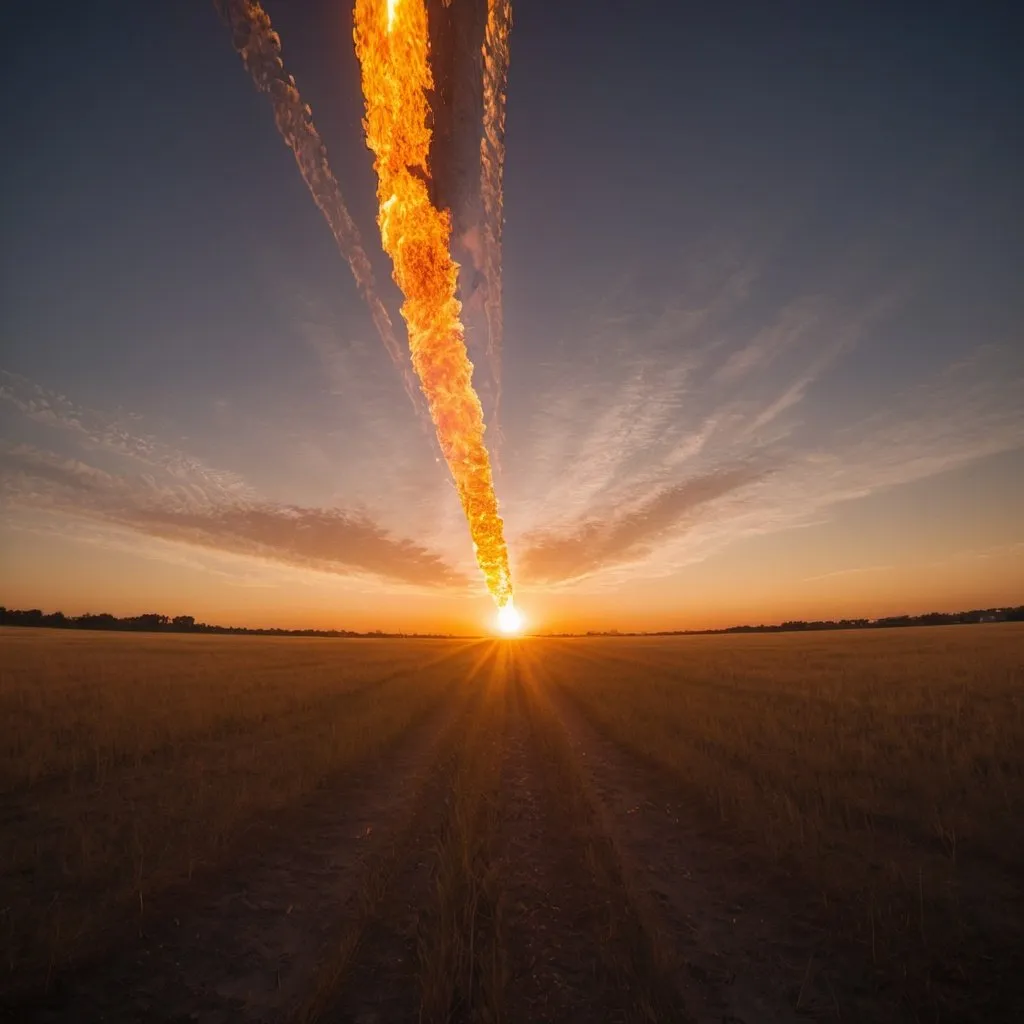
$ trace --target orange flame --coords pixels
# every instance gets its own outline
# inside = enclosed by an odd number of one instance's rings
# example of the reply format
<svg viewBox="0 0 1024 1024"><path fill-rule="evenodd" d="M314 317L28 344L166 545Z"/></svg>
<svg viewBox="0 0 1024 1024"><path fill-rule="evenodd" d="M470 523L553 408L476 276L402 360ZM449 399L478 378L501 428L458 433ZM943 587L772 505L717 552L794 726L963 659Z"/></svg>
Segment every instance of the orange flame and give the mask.
<svg viewBox="0 0 1024 1024"><path fill-rule="evenodd" d="M502 521L498 513L481 404L472 384L473 365L468 358L456 289L458 266L450 255L450 214L435 207L429 195L430 114L426 94L434 86L428 59L428 25L424 0L356 0L354 43L360 63L366 108L364 127L378 177L379 225L384 249L392 259L394 279L405 297L401 312L407 324L413 364L427 400L440 445L454 480L468 522L478 562L490 592L500 609L511 604L513 593Z"/></svg>

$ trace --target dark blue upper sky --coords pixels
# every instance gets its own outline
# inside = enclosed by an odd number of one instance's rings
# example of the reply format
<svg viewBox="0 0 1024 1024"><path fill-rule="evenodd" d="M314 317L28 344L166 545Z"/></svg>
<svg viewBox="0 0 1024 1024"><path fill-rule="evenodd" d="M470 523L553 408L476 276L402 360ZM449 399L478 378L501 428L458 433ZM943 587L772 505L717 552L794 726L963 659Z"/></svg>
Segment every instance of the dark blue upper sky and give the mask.
<svg viewBox="0 0 1024 1024"><path fill-rule="evenodd" d="M1024 287L1022 17L1011 4L895 3L596 3L514 2L506 167L504 437L501 481L514 557L539 587L651 570L680 584L685 567L753 534L743 487L776 488L777 526L831 517L830 509L1018 448ZM386 529L460 562L465 552L442 472L375 337L349 273L209 1L21 5L6 18L10 55L5 67L0 369L82 408L145 418L143 433L242 478L260 501L362 509ZM374 172L360 133L361 101L348 4L266 0L290 70L309 105L396 320L398 301L375 232ZM640 540L617 533L622 515L650 522L658 500L691 480L744 464L757 471L699 515L686 501ZM18 398L3 428L12 444L69 454L73 436L41 437L42 420ZM848 466L856 449L866 468L851 484L804 472L816 457ZM561 554L594 528L605 550L567 568ZM31 481L7 496L12 524L39 495ZM954 458L929 416L968 445ZM418 510L417 522L403 521L394 508L398 492ZM1015 496L1002 495L976 513L987 523ZM389 451L390 474L367 471L379 450ZM903 446L881 472L886 439ZM60 500L61 514L74 519L75 499ZM723 521L736 527L711 543Z"/></svg>

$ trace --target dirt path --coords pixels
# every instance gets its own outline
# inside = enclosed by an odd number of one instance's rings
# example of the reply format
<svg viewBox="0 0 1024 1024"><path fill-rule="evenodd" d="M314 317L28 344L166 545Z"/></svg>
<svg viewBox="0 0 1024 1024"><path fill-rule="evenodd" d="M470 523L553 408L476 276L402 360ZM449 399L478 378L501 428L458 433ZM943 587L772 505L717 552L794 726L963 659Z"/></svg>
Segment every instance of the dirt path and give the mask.
<svg viewBox="0 0 1024 1024"><path fill-rule="evenodd" d="M902 1019L896 998L886 999L868 962L848 948L840 948L815 921L814 894L798 891L781 879L768 879L755 861L744 857L743 846L729 840L680 797L667 780L597 731L565 696L555 696L557 709L579 762L584 766L602 817L643 900L659 924L662 938L677 960L676 982L696 1022L741 1024L781 1024L810 1020L896 1021Z"/></svg>
<svg viewBox="0 0 1024 1024"><path fill-rule="evenodd" d="M580 1024L658 1019L681 1023L687 1020L680 1003L652 974L649 946L615 865L608 862L609 843L580 791L564 734L538 694L530 665L514 648L503 646L493 664L471 733L457 752L447 780L451 790L437 798L437 814L412 831L394 879L330 998L316 1015L316 1020L368 1024L399 1022L560 1022Z"/></svg>
<svg viewBox="0 0 1024 1024"><path fill-rule="evenodd" d="M587 873L580 822L566 819L550 788L558 773L543 745L522 678L512 678L508 692L508 728L501 775L501 820L498 846L508 968L505 1010L510 1021L574 1022L626 1020L627 998L618 990L602 959L599 936L602 898Z"/></svg>
<svg viewBox="0 0 1024 1024"><path fill-rule="evenodd" d="M421 1020L422 992L421 967L424 943L432 941L430 920L437 898L437 862L444 832L453 812L453 785L465 755L465 736L480 726L487 689L494 684L498 670L497 648L491 644L474 669L471 684L479 688L468 711L451 733L451 742L436 763L429 779L417 796L415 809L399 841L393 848L373 906L367 909L350 946L336 966L332 977L308 1003L301 1020L387 1024Z"/></svg>
<svg viewBox="0 0 1024 1024"><path fill-rule="evenodd" d="M13 1010L17 1021L194 1021L212 1024L229 1021L273 1021L286 1019L305 1001L326 953L346 922L346 905L357 895L370 864L386 850L391 837L410 818L463 702L455 696L411 727L392 747L361 765L338 786L318 792L307 803L258 826L251 838L250 851L228 871L202 880L177 895L165 893L157 907L147 908L137 940L70 975L57 978L44 998L24 1002Z"/></svg>

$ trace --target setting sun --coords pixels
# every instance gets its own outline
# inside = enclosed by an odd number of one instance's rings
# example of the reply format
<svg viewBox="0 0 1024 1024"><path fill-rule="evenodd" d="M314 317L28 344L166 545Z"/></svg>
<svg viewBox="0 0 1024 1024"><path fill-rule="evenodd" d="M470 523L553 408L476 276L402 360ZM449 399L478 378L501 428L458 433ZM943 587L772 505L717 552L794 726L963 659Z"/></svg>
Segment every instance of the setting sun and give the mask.
<svg viewBox="0 0 1024 1024"><path fill-rule="evenodd" d="M500 609L498 613L498 627L501 632L507 635L512 635L520 633L523 627L523 618L521 614L510 601Z"/></svg>

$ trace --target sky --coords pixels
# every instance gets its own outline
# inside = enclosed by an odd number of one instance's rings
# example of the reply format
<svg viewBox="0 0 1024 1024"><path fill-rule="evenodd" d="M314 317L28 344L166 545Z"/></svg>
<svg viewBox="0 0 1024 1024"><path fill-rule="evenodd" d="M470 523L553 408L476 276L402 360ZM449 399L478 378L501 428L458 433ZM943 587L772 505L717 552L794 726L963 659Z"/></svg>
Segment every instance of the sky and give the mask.
<svg viewBox="0 0 1024 1024"><path fill-rule="evenodd" d="M518 604L535 630L699 628L799 618L874 616L1022 603L1024 596L1024 84L1013 4L695 4L514 0L506 134L502 398L497 422L480 291L463 276L467 339L485 409ZM7 17L11 51L4 68L0 322L0 599L7 607L180 614L232 625L477 632L495 617L440 450L375 332L368 308L211 3L111 1L102 5L22 5ZM266 0L288 68L312 114L396 325L400 300L375 228L375 178L361 127L362 106L349 3Z"/></svg>

